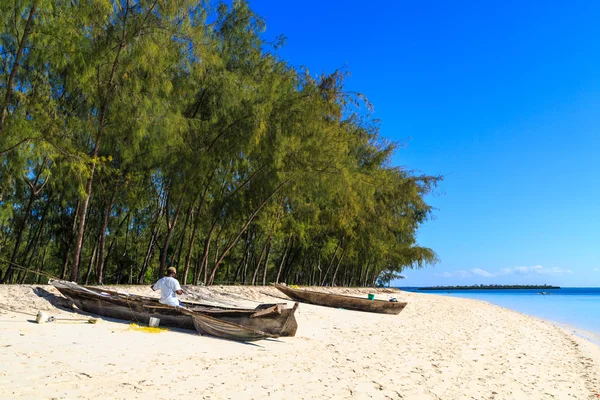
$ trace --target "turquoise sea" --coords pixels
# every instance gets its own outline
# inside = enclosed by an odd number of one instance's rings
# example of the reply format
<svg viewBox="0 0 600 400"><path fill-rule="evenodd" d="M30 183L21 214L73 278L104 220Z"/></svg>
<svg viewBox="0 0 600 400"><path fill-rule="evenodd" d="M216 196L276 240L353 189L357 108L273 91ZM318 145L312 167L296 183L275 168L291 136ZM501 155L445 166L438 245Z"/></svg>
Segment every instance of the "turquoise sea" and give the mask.
<svg viewBox="0 0 600 400"><path fill-rule="evenodd" d="M596 343L600 337L600 288L565 288L549 290L545 289L546 295L539 294L541 289L514 289L480 290L425 291L421 291L414 287L398 287L402 290L427 294L431 294L475 299L484 301L540 318L565 326L588 332L593 334L592 338Z"/></svg>

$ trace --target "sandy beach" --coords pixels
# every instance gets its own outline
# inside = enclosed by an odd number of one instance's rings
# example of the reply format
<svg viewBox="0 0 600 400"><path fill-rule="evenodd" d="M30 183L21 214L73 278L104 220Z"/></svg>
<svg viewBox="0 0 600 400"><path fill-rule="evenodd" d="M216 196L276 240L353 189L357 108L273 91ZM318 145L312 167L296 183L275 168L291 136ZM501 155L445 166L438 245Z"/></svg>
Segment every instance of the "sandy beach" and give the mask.
<svg viewBox="0 0 600 400"><path fill-rule="evenodd" d="M386 300L393 296L409 304L398 316L365 313L301 304L296 315L299 327L296 336L245 344L222 340L186 331L169 330L156 334L131 329L130 323L102 320L96 324L60 322L35 324L37 310L62 318L82 318L81 314L58 309L33 292L37 285L0 286L0 398L63 399L94 398L119 399L141 398L164 399L187 397L202 399L555 399L596 399L600 397L600 348L562 328L541 320L479 301L396 291L376 290L377 298ZM214 287L194 289L193 299L213 297L240 305L253 305L255 301L279 302L281 294L271 287ZM328 289L340 293L366 296L373 289ZM118 288L140 294L155 295L148 287ZM41 286L48 292L59 294L50 286Z"/></svg>

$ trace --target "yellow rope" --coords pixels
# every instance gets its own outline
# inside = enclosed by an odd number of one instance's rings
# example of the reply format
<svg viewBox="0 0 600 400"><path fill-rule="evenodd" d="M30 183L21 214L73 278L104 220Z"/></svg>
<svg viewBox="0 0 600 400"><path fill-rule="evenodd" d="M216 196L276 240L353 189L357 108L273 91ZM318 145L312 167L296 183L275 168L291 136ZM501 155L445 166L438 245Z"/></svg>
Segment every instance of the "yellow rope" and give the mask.
<svg viewBox="0 0 600 400"><path fill-rule="evenodd" d="M151 327L141 326L137 324L133 323L131 323L129 327L130 330L141 331L143 332L156 334L162 332L167 331L169 330L165 328L155 327Z"/></svg>

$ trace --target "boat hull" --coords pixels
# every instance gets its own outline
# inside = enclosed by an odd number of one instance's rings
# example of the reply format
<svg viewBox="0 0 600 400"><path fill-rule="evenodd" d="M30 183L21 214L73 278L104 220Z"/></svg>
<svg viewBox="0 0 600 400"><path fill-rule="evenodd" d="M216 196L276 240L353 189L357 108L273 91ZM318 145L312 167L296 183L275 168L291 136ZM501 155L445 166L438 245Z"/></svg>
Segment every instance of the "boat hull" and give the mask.
<svg viewBox="0 0 600 400"><path fill-rule="evenodd" d="M182 302L183 308L172 307L161 304L156 299L147 297L120 293L104 289L75 286L58 282L54 284L58 291L75 304L80 310L106 317L148 324L151 317L160 319L160 325L170 327L194 330L199 326L193 322L193 313L199 313L227 323L231 323L268 334L274 336L296 336L297 324L295 317L296 306L290 309L284 308L280 305L264 305L254 309L247 309L225 308ZM191 312L184 312L182 308Z"/></svg>
<svg viewBox="0 0 600 400"><path fill-rule="evenodd" d="M349 310L398 315L406 306L407 302L390 302L379 300L371 300L355 297L307 290L299 289L293 289L286 286L278 285L273 285L278 289L292 299L296 301L317 305L329 307L347 309Z"/></svg>

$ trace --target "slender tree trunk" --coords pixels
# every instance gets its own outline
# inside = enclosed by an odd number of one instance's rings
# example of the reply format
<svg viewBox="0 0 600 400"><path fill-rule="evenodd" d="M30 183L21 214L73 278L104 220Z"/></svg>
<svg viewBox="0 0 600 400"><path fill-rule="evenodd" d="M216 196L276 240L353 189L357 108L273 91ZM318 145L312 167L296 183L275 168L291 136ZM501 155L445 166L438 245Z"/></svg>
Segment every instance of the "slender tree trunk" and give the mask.
<svg viewBox="0 0 600 400"><path fill-rule="evenodd" d="M14 79L20 63L23 51L26 46L26 42L31 30L31 26L34 19L34 15L37 7L38 0L34 0L30 9L27 21L17 51L6 86L6 92L5 97L0 114L0 134L3 131L12 96Z"/></svg>
<svg viewBox="0 0 600 400"><path fill-rule="evenodd" d="M194 263L193 283L194 285L198 285L199 283L199 279L201 268L201 258L198 258Z"/></svg>
<svg viewBox="0 0 600 400"><path fill-rule="evenodd" d="M182 207L183 201L183 194L179 199L172 222L169 218L168 204L165 214L167 226L167 231L165 239L163 246L163 251L161 255L159 273L159 278L165 275L167 267L167 255L170 243L174 233L174 229L176 225L177 220Z"/></svg>
<svg viewBox="0 0 600 400"><path fill-rule="evenodd" d="M341 241L339 241L333 255L331 260L325 273L322 281L321 282L321 286L325 286L325 283L330 270L332 266L338 251L341 245Z"/></svg>
<svg viewBox="0 0 600 400"><path fill-rule="evenodd" d="M194 242L197 231L199 218L200 210L198 210L193 225L192 231L188 245L188 250L186 256L183 277L183 284L186 285L189 271Z"/></svg>
<svg viewBox="0 0 600 400"><path fill-rule="evenodd" d="M253 276L251 281L251 285L254 286L256 281L256 278L262 262L267 246L267 243L262 247L259 258L256 264L256 268L255 268Z"/></svg>
<svg viewBox="0 0 600 400"><path fill-rule="evenodd" d="M331 286L335 286L335 283L339 268L345 255L345 254L347 247L345 247L342 251L342 252L338 261L334 274L333 274Z"/></svg>
<svg viewBox="0 0 600 400"><path fill-rule="evenodd" d="M17 257L16 263L20 265L20 269L14 282L20 284L24 278L25 275L29 272L27 268L27 259L31 248L37 236L38 230L34 229L33 222L28 230L26 243L24 251L18 251L23 257Z"/></svg>
<svg viewBox="0 0 600 400"><path fill-rule="evenodd" d="M35 191L32 189L24 214L22 223L18 230L14 248L12 254L8 268L4 276L1 281L1 283L5 283L9 282L12 276L13 266L17 262L17 257L22 240L24 230L28 223L31 212L32 207L35 199Z"/></svg>
<svg viewBox="0 0 600 400"><path fill-rule="evenodd" d="M97 240L94 245L94 246L88 265L88 267L85 280L85 285L87 285L88 284L92 269L94 269L92 267L94 264L97 255L98 243L99 241Z"/></svg>
<svg viewBox="0 0 600 400"><path fill-rule="evenodd" d="M213 262L215 265L219 257L220 237L220 235L222 231L222 228L217 235L214 241L215 242L214 247L215 248L214 255L214 262ZM206 267L208 268L208 261Z"/></svg>
<svg viewBox="0 0 600 400"><path fill-rule="evenodd" d="M199 223L201 211L204 204L210 181L214 175L214 170L210 176L206 178L205 187L199 205L198 205L196 214L194 218L192 233L191 237L189 241L188 251L186 257L183 282L185 286L187 279L190 265L191 257L193 250L193 246ZM194 272L193 281L196 286L198 284L199 276L199 271L197 266Z"/></svg>
<svg viewBox="0 0 600 400"><path fill-rule="evenodd" d="M263 276L262 285L264 286L266 285L266 281L268 265L271 251L271 240L269 240L268 245L266 260L265 262Z"/></svg>
<svg viewBox="0 0 600 400"><path fill-rule="evenodd" d="M185 240L188 223L190 219L190 217L193 213L193 203L189 208L187 213L179 242L179 245L177 253L172 256L171 261L171 265L175 265L179 266L179 262Z"/></svg>
<svg viewBox="0 0 600 400"><path fill-rule="evenodd" d="M204 273L203 280L203 284L207 286L207 274L208 258L211 239L212 234L216 225L216 220L212 225L210 229L204 242L204 248L201 265ZM195 282L199 282L199 276L195 277Z"/></svg>
<svg viewBox="0 0 600 400"><path fill-rule="evenodd" d="M110 199L105 201L105 206L103 220L100 232L98 249L98 254L96 258L96 280L100 286L103 284L103 272L105 247L106 231L108 227L110 215L115 199L117 191L117 186L116 184Z"/></svg>
<svg viewBox="0 0 600 400"><path fill-rule="evenodd" d="M316 275L317 271L320 267L320 253L318 253L318 261L316 267L311 268L311 274L309 282L309 285L314 285L314 283L316 280Z"/></svg>
<svg viewBox="0 0 600 400"><path fill-rule="evenodd" d="M376 286L376 282L378 275L377 269L375 265L372 273L373 273L372 278L371 287L375 287Z"/></svg>
<svg viewBox="0 0 600 400"><path fill-rule="evenodd" d="M318 281L320 284L322 277L321 260L321 255L319 251L318 256L318 261L317 265L318 275L318 280L315 280L313 284L316 284Z"/></svg>
<svg viewBox="0 0 600 400"><path fill-rule="evenodd" d="M44 246L44 251L41 264L37 272L38 272L36 279L36 283L39 284L41 280L41 278L45 265L46 260L47 252L51 239L49 239L45 247Z"/></svg>
<svg viewBox="0 0 600 400"><path fill-rule="evenodd" d="M232 281L234 283L236 283L239 276L240 272L244 269L245 265L248 261L250 250L250 237L249 239L250 234L250 230L249 229L246 233L246 247L244 251L244 254L240 263L239 264Z"/></svg>
<svg viewBox="0 0 600 400"><path fill-rule="evenodd" d="M215 264L210 277L210 283L212 284L218 268L223 260L238 241L239 239L258 214L268 202L286 183L290 181L290 178L280 184L257 208L249 218L233 240L231 242L225 249Z"/></svg>
<svg viewBox="0 0 600 400"><path fill-rule="evenodd" d="M203 274L203 285L205 285L206 287L208 280L208 266L209 264L208 253L206 259L203 260L203 264L202 268ZM208 246L210 246L210 240L207 245Z"/></svg>
<svg viewBox="0 0 600 400"><path fill-rule="evenodd" d="M138 284L143 284L146 273L154 251L154 247L160 230L160 226L159 221L163 211L163 207L159 204L159 208L157 211L155 222L154 222L150 239L146 253L144 259L143 265L138 276Z"/></svg>
<svg viewBox="0 0 600 400"><path fill-rule="evenodd" d="M52 199L52 195L50 195L47 200L44 206L40 220L40 225L34 236L34 240L32 240L28 243L23 260L25 262L29 265L31 263L31 259L33 255L37 250L40 240L43 229L45 225L46 219L47 214L51 204ZM26 261L29 256L29 262Z"/></svg>
<svg viewBox="0 0 600 400"><path fill-rule="evenodd" d="M65 255L63 266L60 279L63 280L65 279L68 268L69 261L71 248L74 238L77 226L78 217L80 209L80 202L78 198L75 205L75 211L72 228L66 244Z"/></svg>
<svg viewBox="0 0 600 400"><path fill-rule="evenodd" d="M292 237L291 233L286 244L282 258L280 263L279 266L275 282L276 282L278 285L281 274L284 263L288 252Z"/></svg>
<svg viewBox="0 0 600 400"><path fill-rule="evenodd" d="M129 218L130 213L127 213L127 214L119 224L115 232L115 234L112 240L104 260L103 261L104 266L103 267L104 271L108 270L107 269L108 263L110 259L110 256L115 246L118 235L122 227L124 222Z"/></svg>
<svg viewBox="0 0 600 400"><path fill-rule="evenodd" d="M284 278L284 282L287 282L290 275L291 270L293 269L293 265L296 260L296 259L301 252L302 248L299 246L293 254L291 258L289 258L284 267L284 275L283 273Z"/></svg>
<svg viewBox="0 0 600 400"><path fill-rule="evenodd" d="M24 229L28 222L29 217L34 199L32 195L28 202L24 215L24 219L17 233L15 244L8 268L4 276L1 281L1 283L9 283L12 277L14 263L16 263L17 256L22 240Z"/></svg>
<svg viewBox="0 0 600 400"><path fill-rule="evenodd" d="M4 277L0 282L4 283L8 281L12 278L12 270L14 265L19 261L18 256L22 240L23 234L30 218L34 202L41 192L48 180L48 177L42 185L38 186L39 180L42 174L47 161L46 157L43 162L40 164L38 172L33 183L28 180L26 182L30 189L30 196L24 215L22 224L18 232L16 241L11 258L11 262ZM26 250L25 259L27 258L27 253L29 250L29 243ZM20 278L21 274L20 272L18 278ZM31 238L31 230L30 232L30 240Z"/></svg>
<svg viewBox="0 0 600 400"><path fill-rule="evenodd" d="M24 259L26 263L26 271L23 278L20 282L21 285L26 281L27 277L33 258L36 253L44 228L45 223L46 221L46 217L49 207L51 203L52 195L50 195L47 202L45 206L41 217L40 226L37 233L34 241L35 243L32 250L29 256L29 260L27 262L27 256L29 252L29 249L26 250L25 258Z"/></svg>
<svg viewBox="0 0 600 400"><path fill-rule="evenodd" d="M126 228L126 234L123 253L121 255L120 260L118 264L117 283L117 284L121 284L121 282L123 271L123 265L126 255L127 257L128 236L129 236L130 218L131 214L130 213L126 216L125 220L127 221Z"/></svg>
<svg viewBox="0 0 600 400"><path fill-rule="evenodd" d="M86 183L85 194L80 207L80 215L75 242L74 252L71 266L70 281L77 282L79 278L79 266L85 228L88 207L92 192L92 187L93 179L96 167L96 159L98 155L102 128L99 128L98 136L96 140L95 147L91 155L90 175L88 178ZM101 124L102 126L104 123L104 111L103 111L100 118Z"/></svg>

